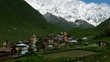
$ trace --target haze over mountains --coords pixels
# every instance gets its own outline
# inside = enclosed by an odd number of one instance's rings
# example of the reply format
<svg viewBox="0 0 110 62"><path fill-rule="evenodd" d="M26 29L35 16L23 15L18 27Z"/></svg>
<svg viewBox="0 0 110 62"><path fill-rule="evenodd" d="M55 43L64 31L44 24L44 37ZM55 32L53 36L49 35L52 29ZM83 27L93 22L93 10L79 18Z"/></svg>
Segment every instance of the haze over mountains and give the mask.
<svg viewBox="0 0 110 62"><path fill-rule="evenodd" d="M68 21L71 22L69 21L76 22L74 21L81 19L79 20L83 20L94 26L96 26L100 24L100 23L104 21L110 17L110 5L109 5L102 3L103 4L88 3L88 4L84 2L81 0L24 0L31 5L31 6L37 10L39 10L42 15L43 13L43 15L47 13L47 12L50 13L55 16L63 18Z"/></svg>

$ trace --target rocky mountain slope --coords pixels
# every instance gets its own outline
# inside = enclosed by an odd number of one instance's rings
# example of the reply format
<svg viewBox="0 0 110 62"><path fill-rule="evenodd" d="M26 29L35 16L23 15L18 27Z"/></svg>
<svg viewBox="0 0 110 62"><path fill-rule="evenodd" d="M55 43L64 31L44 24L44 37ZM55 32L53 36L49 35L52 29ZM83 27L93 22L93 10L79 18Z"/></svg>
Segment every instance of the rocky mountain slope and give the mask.
<svg viewBox="0 0 110 62"><path fill-rule="evenodd" d="M62 28L66 29L79 28L90 28L94 27L94 26L83 20L79 20L81 19L74 21L76 22L70 22L72 21L69 22L66 20L64 18L55 16L50 13L46 13L44 16L47 21L48 22Z"/></svg>

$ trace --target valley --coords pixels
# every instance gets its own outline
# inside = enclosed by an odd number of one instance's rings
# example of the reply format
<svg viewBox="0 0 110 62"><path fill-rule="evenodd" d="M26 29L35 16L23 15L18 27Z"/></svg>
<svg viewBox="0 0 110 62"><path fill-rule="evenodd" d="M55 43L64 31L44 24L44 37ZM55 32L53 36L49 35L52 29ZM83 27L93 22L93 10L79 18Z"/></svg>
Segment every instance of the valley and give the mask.
<svg viewBox="0 0 110 62"><path fill-rule="evenodd" d="M88 4L81 1L71 1L77 6L77 4L74 3L80 3L81 4L77 7L75 7L65 10L64 7L61 6L66 4L68 8L68 3L72 4L68 1L64 1L58 0L59 1L53 0L55 1L51 3L53 3L58 2L55 4L58 4L60 6L54 5L52 4L52 7L48 8L50 6L46 6L45 8L45 5L51 4L48 2L44 4L38 4L43 1L35 0L0 0L0 58L1 56L0 60L4 62L110 62L110 36L110 8L108 5L104 5L104 7L101 3L100 5L96 4ZM29 6L33 4L35 4L36 9L31 6ZM84 12L80 12L84 10L86 9L86 11ZM37 4L36 4L32 2L37 2ZM62 1L62 5L61 5L60 4ZM93 8L92 9L92 10L89 9ZM96 11L95 12L95 13L92 12ZM43 13L46 12L45 14ZM9 51L8 53L6 52ZM10 51L11 49L11 53ZM3 56L3 60L2 58Z"/></svg>

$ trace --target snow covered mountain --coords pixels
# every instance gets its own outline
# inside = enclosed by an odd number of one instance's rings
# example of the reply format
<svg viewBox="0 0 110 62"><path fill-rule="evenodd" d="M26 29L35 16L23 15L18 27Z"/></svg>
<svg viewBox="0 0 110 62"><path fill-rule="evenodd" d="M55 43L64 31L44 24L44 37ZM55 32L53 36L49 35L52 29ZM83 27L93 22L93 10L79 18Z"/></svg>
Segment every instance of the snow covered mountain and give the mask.
<svg viewBox="0 0 110 62"><path fill-rule="evenodd" d="M76 22L69 22L63 18L62 17L58 17L54 15L52 15L52 14L47 12L44 16L44 17L47 21L48 22L55 25L56 26L66 29L77 28L81 28L85 29L86 28L90 28L94 27L94 26L83 20L79 20L81 19L74 21Z"/></svg>
<svg viewBox="0 0 110 62"><path fill-rule="evenodd" d="M82 20L88 22L88 23L93 25L96 26L100 24L102 22L109 18L110 18L110 5L103 3L99 4L93 3L88 3L88 4L84 2L82 1L84 0L24 0L31 5L34 9L39 10L40 13L44 15L44 14L48 13L47 12L52 14L58 17L61 17L70 22L73 21L71 22L75 22L77 20Z"/></svg>

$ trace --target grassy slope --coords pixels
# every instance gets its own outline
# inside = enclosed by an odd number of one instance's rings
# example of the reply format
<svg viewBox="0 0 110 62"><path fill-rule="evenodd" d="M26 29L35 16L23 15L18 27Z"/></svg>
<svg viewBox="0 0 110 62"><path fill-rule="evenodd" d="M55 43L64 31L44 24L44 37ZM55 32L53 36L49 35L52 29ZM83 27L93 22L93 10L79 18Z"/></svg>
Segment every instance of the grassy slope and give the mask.
<svg viewBox="0 0 110 62"><path fill-rule="evenodd" d="M98 36L100 36L97 40L109 41L110 42L110 36L106 36L108 33L106 33L106 35L105 35L105 32L108 31L109 32L110 29L110 18L105 21L98 26L95 29L98 29L100 31L100 34ZM105 36L100 36L101 34L104 34Z"/></svg>
<svg viewBox="0 0 110 62"><path fill-rule="evenodd" d="M104 32L106 30L110 29L110 19L107 19L106 21L102 23L98 26L96 28L84 29L80 29L78 28L70 30L69 32L75 35L76 36L82 37L83 36L94 36L99 35L99 34Z"/></svg>
<svg viewBox="0 0 110 62"><path fill-rule="evenodd" d="M102 30L110 29L110 18L108 19L102 23L96 28Z"/></svg>
<svg viewBox="0 0 110 62"><path fill-rule="evenodd" d="M29 38L29 35L30 37L33 33L39 35L37 36L41 36L47 34L49 32L56 31L58 30L54 30L57 28L52 25L46 22L42 15L37 11L35 10L30 6L23 0L0 0L0 42L4 41L2 40L6 40L8 39L9 41L13 41L25 39Z"/></svg>
<svg viewBox="0 0 110 62"><path fill-rule="evenodd" d="M90 28L86 29L75 28L77 29L73 29L68 32L71 34L72 34L77 37L93 37L101 32L97 29L93 28L88 29Z"/></svg>

